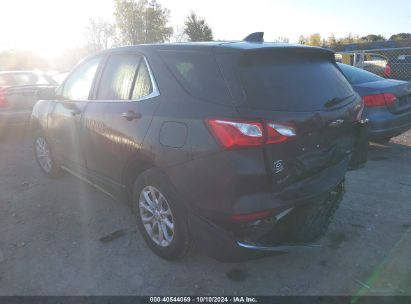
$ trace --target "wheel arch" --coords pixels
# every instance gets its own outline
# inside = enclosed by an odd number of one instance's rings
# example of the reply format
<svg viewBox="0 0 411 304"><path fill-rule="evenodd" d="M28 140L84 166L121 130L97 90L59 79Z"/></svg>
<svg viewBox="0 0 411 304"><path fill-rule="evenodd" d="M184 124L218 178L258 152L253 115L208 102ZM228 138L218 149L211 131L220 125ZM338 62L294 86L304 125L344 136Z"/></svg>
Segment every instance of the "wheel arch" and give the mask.
<svg viewBox="0 0 411 304"><path fill-rule="evenodd" d="M128 199L132 198L131 197L132 191L134 183L138 176L145 171L157 167L157 165L153 158L146 156L141 153L137 153L129 158L125 164L123 169L122 178L122 183L125 187Z"/></svg>

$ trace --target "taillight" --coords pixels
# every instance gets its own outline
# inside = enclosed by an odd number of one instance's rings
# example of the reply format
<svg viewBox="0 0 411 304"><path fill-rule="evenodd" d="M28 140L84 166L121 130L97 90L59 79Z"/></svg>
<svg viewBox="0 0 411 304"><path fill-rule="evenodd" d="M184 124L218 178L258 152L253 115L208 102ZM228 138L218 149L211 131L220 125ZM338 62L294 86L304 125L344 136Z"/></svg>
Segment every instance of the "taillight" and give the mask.
<svg viewBox="0 0 411 304"><path fill-rule="evenodd" d="M382 94L376 94L364 96L363 99L365 106L369 107L382 106L388 106L393 104L397 101L397 97L394 94L390 93L384 93Z"/></svg>
<svg viewBox="0 0 411 304"><path fill-rule="evenodd" d="M385 102L387 106L392 105L396 103L397 99L396 95L395 95L391 93L384 93Z"/></svg>
<svg viewBox="0 0 411 304"><path fill-rule="evenodd" d="M387 63L384 69L384 76L386 77L390 77L391 75L391 65L388 63Z"/></svg>
<svg viewBox="0 0 411 304"><path fill-rule="evenodd" d="M267 122L267 138L266 142L267 144L271 144L280 143L296 135L296 133L295 129L291 126L283 124L279 124L270 122Z"/></svg>
<svg viewBox="0 0 411 304"><path fill-rule="evenodd" d="M4 91L2 90L0 90L0 108L6 108L8 106L7 103L6 97Z"/></svg>
<svg viewBox="0 0 411 304"><path fill-rule="evenodd" d="M294 128L286 124L282 124L270 122L266 122L264 123L256 121L233 119L235 120L219 119L209 119L207 122L213 134L226 149L233 149L243 147L263 146L265 144L271 144L280 143L286 140L290 137L295 136L296 132ZM264 131L266 127L266 136Z"/></svg>
<svg viewBox="0 0 411 304"><path fill-rule="evenodd" d="M224 147L228 149L233 149L239 147L261 146L264 142L263 132L263 128L262 123L258 122L237 120L235 120L208 119L207 122L215 136Z"/></svg>

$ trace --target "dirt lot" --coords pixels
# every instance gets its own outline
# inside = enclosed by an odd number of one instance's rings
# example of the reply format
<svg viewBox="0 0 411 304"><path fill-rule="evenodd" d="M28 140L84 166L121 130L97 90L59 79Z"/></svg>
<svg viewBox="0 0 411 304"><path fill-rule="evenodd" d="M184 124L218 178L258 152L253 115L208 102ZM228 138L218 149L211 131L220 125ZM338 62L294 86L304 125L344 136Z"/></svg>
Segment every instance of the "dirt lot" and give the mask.
<svg viewBox="0 0 411 304"><path fill-rule="evenodd" d="M116 201L68 174L57 181L44 178L31 153L30 137L20 133L0 139L0 295L209 295L354 295L358 294L377 295L411 295L411 131L385 146L372 145L366 168L347 174L347 192L341 207L337 212L327 235L317 243L323 246L318 249L236 264L223 264L208 258L196 250L185 260L174 262L163 261L152 254L135 231L135 224L127 205ZM117 230L123 231L113 238L100 239Z"/></svg>

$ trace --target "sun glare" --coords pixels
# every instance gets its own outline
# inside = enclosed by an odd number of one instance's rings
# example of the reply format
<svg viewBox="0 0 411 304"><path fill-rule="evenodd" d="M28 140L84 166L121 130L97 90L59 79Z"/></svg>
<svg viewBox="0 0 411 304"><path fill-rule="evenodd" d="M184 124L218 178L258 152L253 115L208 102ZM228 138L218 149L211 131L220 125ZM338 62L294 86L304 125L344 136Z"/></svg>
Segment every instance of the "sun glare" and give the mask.
<svg viewBox="0 0 411 304"><path fill-rule="evenodd" d="M9 49L16 49L32 51L44 57L56 56L61 54L65 50L83 45L85 41L85 30L89 19L102 17L107 19L112 17L112 0L93 0L81 1L75 0L71 1L61 0L57 1L49 0L26 1L22 0L2 0L0 3L0 10L2 13L0 20L0 31L1 35L0 46L0 50Z"/></svg>

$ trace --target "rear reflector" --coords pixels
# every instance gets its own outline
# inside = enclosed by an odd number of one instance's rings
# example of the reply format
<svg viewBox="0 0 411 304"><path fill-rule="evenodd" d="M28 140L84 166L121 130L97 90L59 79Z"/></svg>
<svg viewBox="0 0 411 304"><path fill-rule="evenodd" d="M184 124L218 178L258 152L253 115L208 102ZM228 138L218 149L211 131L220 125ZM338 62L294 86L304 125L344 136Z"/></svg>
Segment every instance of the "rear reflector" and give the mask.
<svg viewBox="0 0 411 304"><path fill-rule="evenodd" d="M231 219L232 221L241 222L246 222L253 221L257 220L264 219L270 216L273 212L272 210L264 210L266 211L262 211L248 214L237 214L231 215Z"/></svg>
<svg viewBox="0 0 411 304"><path fill-rule="evenodd" d="M365 106L369 107L382 106L388 106L393 104L397 101L397 97L394 94L390 93L384 93L382 94L377 94L364 96L363 99Z"/></svg>
<svg viewBox="0 0 411 304"><path fill-rule="evenodd" d="M249 147L262 146L265 144L273 144L282 142L288 139L288 138L296 135L295 129L289 125L270 122L262 123L263 122L237 119L230 120L226 119L208 119L207 123L213 134L223 146L225 149L233 149L243 147ZM264 128L267 128L267 135L264 134Z"/></svg>

